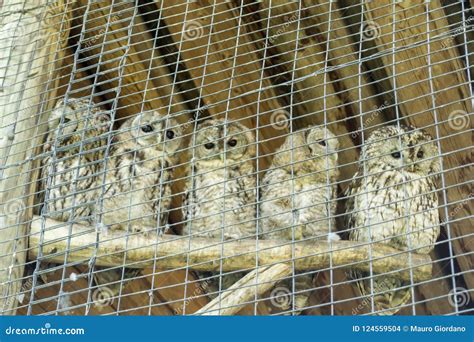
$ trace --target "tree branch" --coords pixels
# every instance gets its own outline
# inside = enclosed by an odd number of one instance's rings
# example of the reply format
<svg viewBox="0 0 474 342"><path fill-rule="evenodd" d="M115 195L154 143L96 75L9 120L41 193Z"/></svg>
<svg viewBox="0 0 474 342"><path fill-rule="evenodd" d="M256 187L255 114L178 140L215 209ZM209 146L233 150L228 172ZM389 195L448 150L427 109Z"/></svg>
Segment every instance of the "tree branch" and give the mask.
<svg viewBox="0 0 474 342"><path fill-rule="evenodd" d="M159 269L174 269L187 268L218 272L222 267L222 271L251 270L257 265L262 266L293 262L297 271L312 270L323 270L329 268L349 267L368 272L370 267L369 258L369 249L372 257L372 269L375 274L390 273L410 282L410 269L413 269L413 277L416 282L431 278L431 268L432 262L429 255L411 253L411 268L410 265L410 254L404 251L400 251L378 243L363 245L350 241L341 241L329 243L325 241L297 242L293 244L287 241L265 240L247 240L223 242L218 239L190 238L186 236L165 235L161 237L138 235L126 235L120 232L97 233L95 227L73 224L60 222L45 218L35 217L32 223L29 241L29 258L35 260L41 247L44 261L62 263L66 252L70 263L87 263L94 257L98 266L115 266L124 264L124 253L126 253L126 266L132 268L143 268L155 265ZM44 231L41 230L42 220L44 220Z"/></svg>

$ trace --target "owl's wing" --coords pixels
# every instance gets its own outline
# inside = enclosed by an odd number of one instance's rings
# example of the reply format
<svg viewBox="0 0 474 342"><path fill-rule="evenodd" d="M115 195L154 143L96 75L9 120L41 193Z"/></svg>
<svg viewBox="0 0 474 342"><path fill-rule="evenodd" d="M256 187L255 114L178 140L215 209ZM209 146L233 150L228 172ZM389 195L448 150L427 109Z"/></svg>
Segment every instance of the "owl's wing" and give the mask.
<svg viewBox="0 0 474 342"><path fill-rule="evenodd" d="M169 170L169 166L166 160L163 168L158 168L155 172L156 177L157 181L152 189L153 194L152 197L154 199L153 206L153 212L160 215L159 217L155 216L155 220L158 220L160 227L166 227L160 230L160 234L166 232L169 222L169 217L171 209L172 196L171 185L172 180L171 173Z"/></svg>
<svg viewBox="0 0 474 342"><path fill-rule="evenodd" d="M293 205L292 196L293 196L291 182L291 177L286 171L279 169L269 171L262 182L262 202L260 207L262 216L262 232L265 238L279 238L286 239L291 232L291 227L294 221Z"/></svg>
<svg viewBox="0 0 474 342"><path fill-rule="evenodd" d="M193 196L194 196L194 178L192 173L188 171L186 174L188 178L185 186L185 190L182 196L182 205L181 209L183 218L183 232L186 234L190 234L189 227L189 222L195 215L195 207L194 203L195 203Z"/></svg>
<svg viewBox="0 0 474 342"><path fill-rule="evenodd" d="M186 189L182 196L182 206L181 211L182 209L183 218L185 222L189 220L190 218L188 207L189 209L191 201L190 195L191 196L189 189Z"/></svg>
<svg viewBox="0 0 474 342"><path fill-rule="evenodd" d="M357 229L353 229L356 227L355 220L355 215L358 214L354 212L355 208L355 196L359 191L361 184L362 179L359 175L359 172L356 172L349 186L346 190L344 194L346 198L345 222L345 226L349 233L350 240L357 240L357 237L353 235L356 234Z"/></svg>
<svg viewBox="0 0 474 342"><path fill-rule="evenodd" d="M275 191L275 187L281 187L285 185L289 180L290 181L288 173L283 170L278 169L274 169L269 171L268 172L263 179L261 183L261 194L262 198L269 198L276 197L271 194Z"/></svg>

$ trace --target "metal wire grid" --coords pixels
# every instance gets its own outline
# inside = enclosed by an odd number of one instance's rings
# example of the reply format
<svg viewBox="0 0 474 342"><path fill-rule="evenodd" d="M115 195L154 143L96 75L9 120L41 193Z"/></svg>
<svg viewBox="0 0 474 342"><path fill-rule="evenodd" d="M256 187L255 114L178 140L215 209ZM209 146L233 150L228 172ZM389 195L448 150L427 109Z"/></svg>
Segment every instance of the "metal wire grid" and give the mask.
<svg viewBox="0 0 474 342"><path fill-rule="evenodd" d="M85 67L83 65L94 61L84 53L93 48L88 45L85 36L89 33L86 25L89 15L94 15L93 2L88 3L83 9L85 14L79 31L80 35L77 39L77 47L74 53L74 62L64 99L75 97L74 85L85 80L76 76L80 73L87 73L92 80L91 96L89 96L90 106L94 106L93 97L107 98L107 100L96 102L95 106L103 106L109 109L113 121L117 112L120 108L119 103L120 98L137 94L122 94L122 83L125 77L123 73L132 49L133 27L139 18L144 18L143 10L148 3L140 2L122 11L113 11L124 2L114 1L110 7L110 11L107 15L107 25L103 28L102 41L93 43L95 47L100 46L100 53L97 57L98 61ZM227 122L232 120L228 117L229 111L240 108L231 108L231 102L239 98L247 98L251 95L257 95L255 118L256 122L255 127L249 127L254 133L256 138L255 175L257 182L256 193L257 191L256 214L255 252L258 256L261 229L260 224L259 208L261 204L260 197L260 178L266 170L261 166L262 158L267 157L261 150L261 144L265 144L269 140L262 139L260 131L274 124L267 125L260 123L259 119L270 112L263 112L260 106L262 93L266 90L274 88L275 84L264 86L263 81L267 78L266 69L268 47L268 41L257 45L257 51L263 58L257 62L261 63L259 88L238 94L233 93L233 82L236 77L241 77L246 75L235 75L238 68L239 39L248 33L241 28L245 25L243 21L246 5L238 4L232 9L228 8L223 11L231 11L232 15L238 14L236 21L238 23L235 47L227 67L221 66L222 71L231 71L230 83L225 101L204 104L205 95L203 91L205 84L205 78L216 76L207 72L207 67L212 64L207 60L210 53L211 33L208 37L201 81L191 78L195 83L199 95L196 100L196 108L189 108L183 115L187 114L190 118L197 113L203 113L216 106L225 105L225 112L220 113ZM279 102L284 97L288 102L288 130L290 135L297 130L294 126L296 121L317 114L323 115L324 126L336 123L343 123L345 119L328 121L327 113L336 108L328 107L326 100L328 85L334 82L329 79L329 72L349 66L350 63L338 65L336 61L331 59L330 52L337 41L331 39L331 16L333 9L334 3L329 1L328 30L322 34L326 36L324 66L313 74L303 77L297 77L296 75L300 27L301 21L297 20L296 42L290 79L280 83L277 87L290 87L290 92L284 95L278 95L274 98ZM72 279L67 277L67 267L76 265L68 260L68 253L65 254L63 263L56 266L49 265L47 270L42 268L49 258L42 256L42 246L39 247L37 260L29 260L25 266L35 267L33 273L24 277L24 284L31 281L31 285L24 292L29 294L29 303L20 303L19 308L26 307L28 315L33 312L33 305L52 300L56 300L55 310L43 312L47 314L60 314L69 313L76 308L85 307L85 314L89 314L93 306L97 304L96 295L97 287L93 281L93 275L96 271L95 266L95 257L89 260L87 272L76 276L86 278L88 283L87 298L85 303L69 303L68 298L71 294L66 293L65 284ZM432 110L434 114L434 125L439 155L445 157L446 153L441 152L441 144L444 139L455 139L456 135L444 137L440 134L439 125L446 121L440 120L437 114L436 97L440 95L435 93L432 79L431 70L434 66L430 58L435 51L430 51L430 42L451 39L453 34L460 33L459 28L455 28L443 33L432 32L430 26L430 2L425 3L425 18L419 18L420 25L426 25L428 43L421 40L410 45L400 46L396 38L395 31L397 20L397 9L395 1L392 5L392 46L368 57L364 56L364 32L365 14L363 5L360 14L360 22L358 55L355 61L359 67L358 84L359 97L358 102L362 103L362 79L366 74L362 67L362 63L384 56L392 56L392 76L388 76L387 80L392 81L393 89L388 89L384 92L379 92L376 96L385 95L392 96L392 102L383 108L395 111L395 119L390 123L398 125L408 116L402 116L399 112L399 105L404 102L397 95L396 73L397 69L396 51L413 48L418 45L428 45L428 52L426 56L415 56L426 58L429 67L432 104ZM457 271L455 258L462 255L455 255L452 245L455 240L472 238L472 234L454 237L451 232L452 218L448 210L448 205L462 205L467 199L459 203L449 203L447 193L449 188L446 184L445 175L449 172L457 172L472 164L455 166L451 168L444 166L440 173L441 178L440 201L439 209L444 212L446 219L443 223L445 227L446 241L439 241L438 244L448 244L448 255L442 258L438 258L436 262L447 262L450 268L442 274L434 274L432 280L420 282L415 281L413 277L413 265L409 263L405 269L411 271L411 282L412 300L407 306L411 308L412 314L417 314L416 305L437 299L433 298L422 299L416 296L413 285L428 285L435 280L446 279L450 282L452 290L442 296L456 298L459 294L458 282L460 277L469 271ZM196 297L206 297L207 293L201 293L197 295L190 290L190 285L194 283L200 283L200 280L191 278L193 265L188 254L186 268L180 269L185 271L185 277L182 283L184 287L184 294L183 298L176 299L174 303L164 301L157 303L154 293L164 288L155 285L156 280L168 272L156 270L156 254L153 260L153 271L151 275L151 287L136 292L135 294L149 294L148 305L123 309L120 304L130 295L123 293L126 282L124 270L128 266L132 266L128 260L125 252L122 265L117 265L117 269L122 270L122 278L120 284L120 289L115 310L107 314L126 314L140 308L148 309L148 314L152 314L152 308L173 304L182 305L179 314L187 314L187 308L189 301ZM127 38L116 42L124 47L117 68L111 70L117 72L117 77L103 81L98 80L103 74L103 66L111 61L104 58L107 53L107 44L111 42L106 40L106 35L115 32L110 28L115 24L126 23ZM162 97L169 100L166 108L162 109L167 115L176 114L171 112L173 97L183 96L186 91L179 88L180 83L178 77L183 60L183 47L185 38L173 43L177 50L177 55L169 48L168 57L177 59L172 62L165 63L165 67L169 69L171 81L171 95ZM330 259L330 266L317 272L329 271L329 284L315 286L314 290L329 290L329 302L307 306L309 310L329 307L329 314L337 314L337 305L347 303L356 297L335 299L334 288L342 283L350 283L349 279L336 280L333 274L341 268L334 265ZM468 40L467 33L472 31L472 26L463 24L467 22L468 4L462 1L462 10L458 13L462 15L463 23L459 23L465 43L463 47L466 52L464 57L466 77L470 92L469 97L473 98L472 93L469 57ZM304 94L308 90L300 87L296 88L306 77L312 77L316 74L324 74L324 82L321 86L324 90L324 96L319 98L304 98ZM307 113L303 115L294 113L295 106L310 101L322 101L324 109L323 113ZM186 128L193 127L188 137L192 142L190 147L183 146L184 152L191 152L191 158L177 166L185 166L194 160L194 146L195 132L198 126L198 120L191 120L181 125ZM160 2L157 13L147 13L157 17L158 27L154 33L152 56L158 51L158 34L164 21L162 17L164 2ZM290 295L294 300L296 289L294 280L298 273L295 268L294 258L295 238L293 230L293 241L289 241L293 247L292 255L287 257L292 266L292 287ZM47 298L39 298L34 294L39 290L59 284L59 290L57 295ZM61 278L56 281L40 284L39 278L44 274L55 270L61 270ZM472 308L468 304L461 308L454 299L451 314L459 314L472 312ZM200 27L208 30L212 33L215 25L214 21L222 6L211 6L211 23L209 27ZM101 172L105 180L106 173L112 171L107 169L107 159L114 131L110 130L104 161L106 168ZM268 297L259 296L255 292L255 298L248 303L253 305L253 313L258 314L258 303L268 301ZM221 267L218 275L219 283L218 296L222 295L224 289L222 288L223 262L222 258L217 261ZM147 98L146 93L149 88L149 82L152 67L150 62L143 98ZM372 112L378 112L380 108L371 109L364 112L355 113L354 117L363 117ZM270 20L268 19L264 30L266 39L271 38L270 27ZM192 3L188 2L184 14L183 22L187 22L187 18L191 12L190 7ZM160 248L156 235L155 239L151 238L148 246L154 246L156 250ZM106 89L106 83L118 82L118 86L114 89ZM176 237L188 241L190 250L193 236ZM70 237L74 235L72 222L67 222ZM376 292L373 286L374 273L371 266L369 276L372 282L372 291ZM360 145L364 144L366 138L364 134L357 134L360 139ZM298 1L298 17L301 19L302 3ZM375 311L373 297L369 303L371 312ZM339 153L349 150L353 152L353 147L339 149ZM48 188L46 186L44 203L48 202ZM364 120L360 120L361 124L360 131L365 132ZM45 93L50 91L49 86L54 82L49 82L45 86ZM345 227L338 226L338 233L345 233ZM338 212L333 218L338 219L345 214ZM160 46L160 52L167 51L168 46ZM344 199L344 195L339 192L337 201ZM170 225L176 227L185 222L175 222ZM99 246L99 239L100 231L97 235L96 251ZM358 161L338 166L349 167ZM220 245L223 251L225 242L223 236ZM141 111L145 110L145 100L141 104ZM406 207L406 214L407 220L411 212ZM134 281L147 278L143 274ZM48 216L43 207L41 216ZM224 215L222 211L222 226L225 226ZM409 115L415 116L423 113L416 112ZM293 299L293 307L289 311L290 313L295 311ZM344 105L353 104L349 99ZM325 170L329 182L329 170ZM350 10L352 6L348 6L343 10ZM344 135L339 134L337 138L342 139ZM43 231L47 229L43 220ZM256 268L260 267L257 257ZM350 132L346 134L350 138L353 133ZM285 77L276 73L275 77ZM432 127L426 126L419 128L427 129ZM71 193L75 194L75 189L71 188ZM220 229L220 227L210 227L210 229ZM129 234L126 238L126 245L128 244ZM468 250L464 255L472 255ZM41 208L42 202L35 205ZM187 177L196 177L194 173ZM464 290L468 295L471 290ZM463 152L459 150L448 153ZM269 9L273 6L270 0ZM245 84L236 85L242 88ZM272 15L268 9L268 17ZM89 31L97 31L96 27ZM333 185L341 185L339 181ZM329 223L329 231L331 231L331 223ZM359 297L360 301L367 298ZM31 158L41 158L41 155ZM353 264L345 265L350 268ZM471 216L463 219L469 220ZM100 242L104 241L102 235ZM311 7L317 8L318 4ZM455 69L452 73L459 72ZM129 16L131 8L133 12ZM57 46L57 52L61 47ZM81 144L81 150L85 147ZM62 237L69 241L68 237ZM180 179L185 180L187 176ZM74 205L71 210L75 210ZM465 184L456 184L460 186Z"/></svg>

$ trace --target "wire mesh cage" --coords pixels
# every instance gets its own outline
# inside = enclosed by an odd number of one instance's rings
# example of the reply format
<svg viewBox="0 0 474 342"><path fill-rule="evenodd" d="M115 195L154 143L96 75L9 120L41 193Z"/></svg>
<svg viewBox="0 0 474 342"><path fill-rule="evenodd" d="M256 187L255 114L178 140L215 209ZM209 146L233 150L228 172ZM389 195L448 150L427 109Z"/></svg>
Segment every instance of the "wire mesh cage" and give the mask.
<svg viewBox="0 0 474 342"><path fill-rule="evenodd" d="M34 1L4 0L1 4L1 170L0 273L2 314L35 315L380 315L472 314L473 310L473 262L472 203L473 24L472 1L309 1L251 0L219 1L117 0L106 2L86 0Z"/></svg>

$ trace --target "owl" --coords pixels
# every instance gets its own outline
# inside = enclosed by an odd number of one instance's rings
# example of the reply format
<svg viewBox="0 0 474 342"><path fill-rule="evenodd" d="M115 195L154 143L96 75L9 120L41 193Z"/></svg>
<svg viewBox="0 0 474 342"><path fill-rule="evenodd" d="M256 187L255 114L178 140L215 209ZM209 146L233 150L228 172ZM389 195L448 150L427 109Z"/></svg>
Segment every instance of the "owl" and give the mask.
<svg viewBox="0 0 474 342"><path fill-rule="evenodd" d="M328 230L335 227L335 220L338 167L338 140L330 130L320 127L313 127L289 134L285 141L277 151L270 167L263 178L261 187L260 224L263 239L275 239L292 241L299 240L339 240L339 235ZM299 314L306 307L312 286L312 275L296 275L295 282L294 313ZM290 279L279 285L284 286L291 292L292 286ZM291 302L287 302L288 306L281 308L287 311L290 307Z"/></svg>
<svg viewBox="0 0 474 342"><path fill-rule="evenodd" d="M81 220L90 221L95 202L93 186L100 172L107 144L107 138L112 122L109 113L98 108L87 99L79 99L71 98L66 101L62 98L57 102L49 118L46 141L43 148L42 171L42 190L47 194L43 211L46 216L61 221Z"/></svg>
<svg viewBox="0 0 474 342"><path fill-rule="evenodd" d="M182 140L182 129L173 117L160 115L155 111L147 111L125 121L118 131L114 133L110 150L110 154L105 167L105 179L99 181L104 193L97 193L103 199L97 209L97 219L111 230L145 234L152 232L162 233L167 223L171 200L171 187L173 164ZM121 279L121 271L114 270L97 273L95 277L96 283L100 285ZM120 287L108 284L108 286L114 293ZM126 270L128 274L134 275L136 272Z"/></svg>
<svg viewBox="0 0 474 342"><path fill-rule="evenodd" d="M183 202L183 215L185 219L184 233L192 237L207 237L225 240L244 239L251 239L256 237L256 178L254 165L255 153L255 139L249 128L237 122L229 122L219 119L212 119L204 122L198 126L194 137L191 141L190 151L193 157L187 172L186 190ZM228 274L222 278L222 289L226 288L239 279L243 274ZM211 293L219 289L219 280L214 278L208 281L207 286ZM199 273L201 278L209 274Z"/></svg>
<svg viewBox="0 0 474 342"><path fill-rule="evenodd" d="M432 250L439 234L439 225L438 202L436 190L437 177L440 167L436 146L429 135L421 130L405 126L386 126L373 132L362 148L358 169L347 192L347 225L349 229L349 239L353 241L382 243L399 250L427 254ZM368 273L353 270L348 273L348 277L354 280L362 295L372 297L377 315L394 315L411 299L410 284L394 276L384 275L374 276L372 285Z"/></svg>

